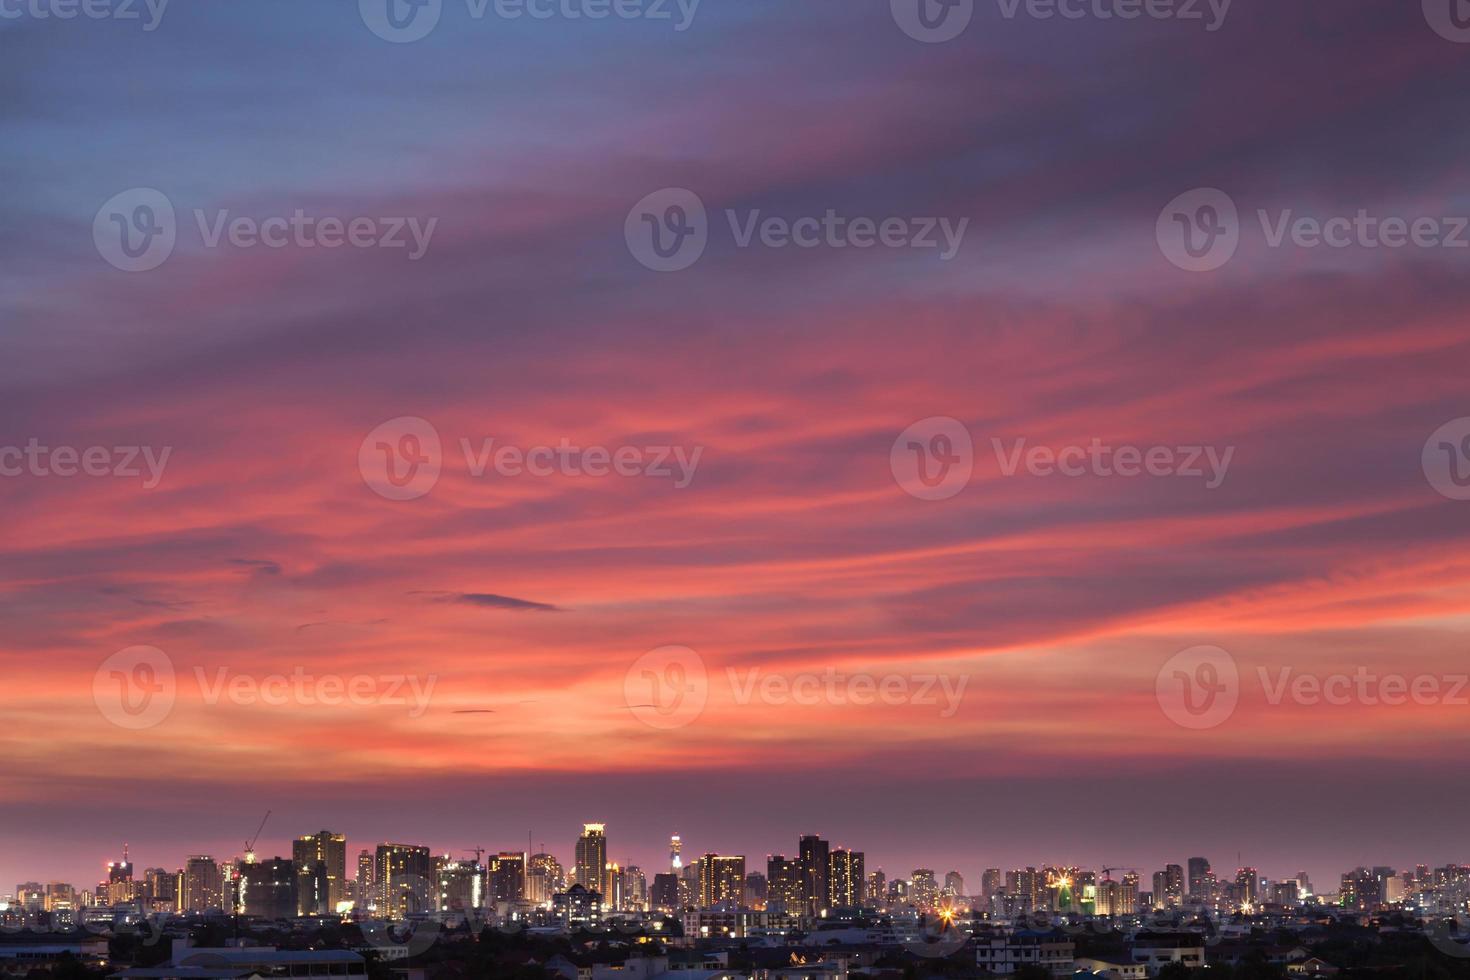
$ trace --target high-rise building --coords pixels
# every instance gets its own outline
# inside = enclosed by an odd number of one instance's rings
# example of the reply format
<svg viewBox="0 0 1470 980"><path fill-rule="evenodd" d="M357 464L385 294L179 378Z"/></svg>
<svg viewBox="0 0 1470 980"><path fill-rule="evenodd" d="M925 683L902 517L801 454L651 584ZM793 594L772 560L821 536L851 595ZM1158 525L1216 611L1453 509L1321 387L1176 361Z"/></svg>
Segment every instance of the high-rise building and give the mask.
<svg viewBox="0 0 1470 980"><path fill-rule="evenodd" d="M357 873L355 883L355 904L360 908L365 908L376 904L376 889L374 880L375 866L374 853L365 848L359 851L357 859Z"/></svg>
<svg viewBox="0 0 1470 980"><path fill-rule="evenodd" d="M346 862L345 835L323 830L315 834L301 837L293 842L293 858L302 876L302 881L298 888L303 914L323 914L335 912L345 900Z"/></svg>
<svg viewBox="0 0 1470 980"><path fill-rule="evenodd" d="M527 878L527 899L541 906L549 906L553 896L566 890L565 871L554 856L544 852L531 855L528 863Z"/></svg>
<svg viewBox="0 0 1470 980"><path fill-rule="evenodd" d="M991 911L991 902L1004 886L1004 876L999 868L988 868L983 871L981 879L981 894L982 910Z"/></svg>
<svg viewBox="0 0 1470 980"><path fill-rule="evenodd" d="M961 897L965 896L965 885L963 876L957 871L950 871L945 876L943 888L943 892L947 895L953 897Z"/></svg>
<svg viewBox="0 0 1470 980"><path fill-rule="evenodd" d="M165 913L178 911L180 907L180 872L157 867L145 869L140 897L145 911L151 913Z"/></svg>
<svg viewBox="0 0 1470 980"><path fill-rule="evenodd" d="M745 857L741 856L720 855L709 853L701 858L700 893L700 904L702 908L711 908L722 904L737 909L744 905Z"/></svg>
<svg viewBox="0 0 1470 980"><path fill-rule="evenodd" d="M817 915L831 908L830 875L830 844L816 835L804 835L799 840L799 857L802 875L803 895L809 914Z"/></svg>
<svg viewBox="0 0 1470 980"><path fill-rule="evenodd" d="M682 854L682 843L680 835L675 834L670 837L670 866L673 873L678 874L683 866L681 854Z"/></svg>
<svg viewBox="0 0 1470 980"><path fill-rule="evenodd" d="M679 877L671 872L655 874L651 889L650 900L653 910L668 913L681 911L679 892Z"/></svg>
<svg viewBox="0 0 1470 980"><path fill-rule="evenodd" d="M522 852L499 852L489 863L489 892L490 900L495 903L514 903L524 900L526 895L526 872L527 864L526 855Z"/></svg>
<svg viewBox="0 0 1470 980"><path fill-rule="evenodd" d="M46 891L40 882L25 882L17 885L15 899L17 904L28 912L34 912L44 910L46 902Z"/></svg>
<svg viewBox="0 0 1470 980"><path fill-rule="evenodd" d="M435 863L428 847L401 844L385 843L377 846L374 865L374 876L377 909L380 914L390 919L402 919L413 913L433 911L437 905L434 886L436 880Z"/></svg>
<svg viewBox="0 0 1470 980"><path fill-rule="evenodd" d="M1252 905L1258 904L1260 898L1259 891L1259 875L1256 868L1250 867L1242 867L1237 870L1235 881L1238 897L1241 904Z"/></svg>
<svg viewBox="0 0 1470 980"><path fill-rule="evenodd" d="M245 914L270 919L292 918L298 914L297 876L294 862L281 857L240 865L241 883L241 900Z"/></svg>
<svg viewBox="0 0 1470 980"><path fill-rule="evenodd" d="M829 893L831 904L835 907L857 908L862 906L866 882L863 853L839 848L831 851L829 858Z"/></svg>
<svg viewBox="0 0 1470 980"><path fill-rule="evenodd" d="M79 906L75 890L71 884L63 882L51 882L46 885L44 905L46 911L51 912L74 910Z"/></svg>
<svg viewBox="0 0 1470 980"><path fill-rule="evenodd" d="M587 891L602 894L608 889L605 880L607 865L607 842L604 823L586 823L582 836L578 838L575 849L574 884L580 885Z"/></svg>
<svg viewBox="0 0 1470 980"><path fill-rule="evenodd" d="M930 869L915 869L910 880L910 900L922 911L932 911L937 907L938 889L934 871Z"/></svg>
<svg viewBox="0 0 1470 980"><path fill-rule="evenodd" d="M107 878L99 890L106 895L106 903L113 905L132 903L137 897L136 887L133 878L133 865L128 856L128 846L125 842L122 862L112 862L107 865Z"/></svg>
<svg viewBox="0 0 1470 980"><path fill-rule="evenodd" d="M207 855L192 855L187 858L183 874L181 902L182 909L187 912L199 913L224 909L222 874L214 858Z"/></svg>
<svg viewBox="0 0 1470 980"><path fill-rule="evenodd" d="M1214 877L1209 861L1203 857L1190 857L1188 861L1188 882L1189 896L1194 903L1208 903L1213 900L1214 884Z"/></svg>
<svg viewBox="0 0 1470 980"><path fill-rule="evenodd" d="M458 860L447 859L440 862L437 869L438 910L448 912L474 912L484 908L486 892L485 886L486 870L477 860Z"/></svg>
<svg viewBox="0 0 1470 980"><path fill-rule="evenodd" d="M750 872L746 874L745 888L746 900L752 909L765 910L768 894L768 884L766 876L759 872Z"/></svg>
<svg viewBox="0 0 1470 980"><path fill-rule="evenodd" d="M881 869L868 873L866 878L865 893L865 900L876 903L882 903L886 900L887 888L886 873Z"/></svg>
<svg viewBox="0 0 1470 980"><path fill-rule="evenodd" d="M767 910L784 914L797 914L806 908L806 896L800 859L789 859L782 855L767 856Z"/></svg>
<svg viewBox="0 0 1470 980"><path fill-rule="evenodd" d="M625 904L625 910L633 912L646 912L649 906L648 884L645 874L639 866L628 866L621 871L623 881L621 890Z"/></svg>

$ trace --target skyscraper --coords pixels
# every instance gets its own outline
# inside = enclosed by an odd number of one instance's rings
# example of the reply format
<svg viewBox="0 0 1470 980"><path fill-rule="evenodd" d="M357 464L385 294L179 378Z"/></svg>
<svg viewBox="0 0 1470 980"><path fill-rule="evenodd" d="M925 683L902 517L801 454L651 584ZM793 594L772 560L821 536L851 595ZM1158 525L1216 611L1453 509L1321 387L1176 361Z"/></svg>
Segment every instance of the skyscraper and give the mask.
<svg viewBox="0 0 1470 980"><path fill-rule="evenodd" d="M293 859L297 864L303 879L298 889L305 913L312 914L324 914L336 911L345 898L346 862L345 835L323 830L315 834L298 838L293 844Z"/></svg>
<svg viewBox="0 0 1470 980"><path fill-rule="evenodd" d="M269 860L241 865L241 898L245 914L270 919L294 918L298 911L297 875L294 862L281 857L276 857Z"/></svg>
<svg viewBox="0 0 1470 980"><path fill-rule="evenodd" d="M799 859L789 859L782 855L767 856L767 910L788 914L797 914L805 908L805 894L801 865Z"/></svg>
<svg viewBox="0 0 1470 980"><path fill-rule="evenodd" d="M563 892L566 887L564 868L553 855L544 852L531 855L528 863L527 880L527 899L540 905L548 905L556 893Z"/></svg>
<svg viewBox="0 0 1470 980"><path fill-rule="evenodd" d="M1190 857L1188 861L1188 873L1189 897L1196 902L1209 902L1213 897L1213 876L1209 861L1203 857Z"/></svg>
<svg viewBox="0 0 1470 980"><path fill-rule="evenodd" d="M574 882L590 892L604 893L606 889L605 877L607 862L607 842L605 834L605 823L586 823L582 836L578 838L575 849Z"/></svg>
<svg viewBox="0 0 1470 980"><path fill-rule="evenodd" d="M957 871L950 871L945 876L943 888L944 893L950 896L958 897L962 897L966 894L965 889L964 877Z"/></svg>
<svg viewBox="0 0 1470 980"><path fill-rule="evenodd" d="M489 890L490 900L495 903L512 903L522 901L526 894L526 855L521 852L499 852L489 863Z"/></svg>
<svg viewBox="0 0 1470 980"><path fill-rule="evenodd" d="M809 914L817 915L831 908L830 873L830 844L816 835L804 835L799 840L799 857L802 876L803 896Z"/></svg>
<svg viewBox="0 0 1470 980"><path fill-rule="evenodd" d="M357 874L355 884L354 902L358 908L366 908L376 904L376 890L374 882L374 854L364 847L359 853L357 860Z"/></svg>
<svg viewBox="0 0 1470 980"><path fill-rule="evenodd" d="M864 853L840 848L831 851L829 859L829 896L833 907L859 908L863 904L865 887Z"/></svg>
<svg viewBox="0 0 1470 980"><path fill-rule="evenodd" d="M181 904L184 911L198 913L224 908L221 871L213 857L206 855L194 855L187 858L183 876Z"/></svg>
<svg viewBox="0 0 1470 980"><path fill-rule="evenodd" d="M711 908L717 905L728 905L739 909L744 903L745 856L718 855L710 853L704 855L701 861L700 894L700 905L704 908Z"/></svg>
<svg viewBox="0 0 1470 980"><path fill-rule="evenodd" d="M437 905L434 887L436 877L433 858L428 847L386 843L377 846L374 865L374 876L378 912L389 918L401 919L412 913L433 911Z"/></svg>
<svg viewBox="0 0 1470 980"><path fill-rule="evenodd" d="M677 875L682 868L682 843L680 835L675 834L670 837L670 864L672 872Z"/></svg>

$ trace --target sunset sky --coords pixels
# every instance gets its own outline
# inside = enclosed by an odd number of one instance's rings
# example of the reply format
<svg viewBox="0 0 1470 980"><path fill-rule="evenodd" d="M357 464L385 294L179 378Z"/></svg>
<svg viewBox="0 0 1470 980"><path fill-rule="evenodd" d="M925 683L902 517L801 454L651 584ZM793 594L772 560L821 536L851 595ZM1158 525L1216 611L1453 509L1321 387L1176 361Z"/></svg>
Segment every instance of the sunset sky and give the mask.
<svg viewBox="0 0 1470 980"><path fill-rule="evenodd" d="M703 0L691 21L476 18L453 0L427 38L392 44L369 31L354 0L174 0L154 30L123 20L0 19L0 387L0 447L168 447L162 478L0 476L0 894L34 878L91 887L128 841L136 865L178 867L189 852L232 858L269 807L263 854L324 826L348 835L349 852L389 839L455 852L545 844L567 862L582 821L606 821L612 859L663 871L668 835L758 864L811 831L860 850L891 875L1060 862L1156 869L1201 853L1232 875L1237 855L1274 878L1305 868L1323 890L1352 865L1468 861L1470 688L1438 704L1272 704L1261 674L1455 676L1470 674L1470 503L1437 493L1420 461L1431 432L1470 413L1470 248L1272 248L1257 215L1470 215L1469 47L1437 35L1415 1L1237 0L1219 30L1177 21L1036 20L979 0L967 31L941 44L906 37L885 0ZM738 247L724 211L969 220L961 250ZM437 219L429 249L205 247L192 212ZM459 442L699 449L693 478L473 475ZM1223 479L1007 473L991 439L1009 446L1209 447L1233 453ZM211 702L197 680L300 672L316 677L410 675L433 688L427 707ZM964 681L960 705L740 703L736 679L826 672ZM1170 264L1154 235L1162 208L1192 188L1221 188L1240 206L1240 250L1222 269L1196 274ZM178 211L178 247L159 269L122 272L99 255L92 226L105 201L134 187L160 190ZM683 272L645 269L624 240L630 207L660 188L692 189L710 210L709 247ZM1216 728L1185 729L1160 710L1155 678L1178 651L1219 646L1240 665L1239 707ZM417 500L387 500L365 482L358 453L374 428L402 416L426 419L443 439L442 476ZM974 439L973 477L949 499L920 500L896 481L889 453L905 428L934 416L957 419ZM113 725L93 696L99 666L136 644L163 650L178 673L173 711L144 730ZM705 710L677 728L646 725L624 684L640 656L668 644L692 648L708 669Z"/></svg>

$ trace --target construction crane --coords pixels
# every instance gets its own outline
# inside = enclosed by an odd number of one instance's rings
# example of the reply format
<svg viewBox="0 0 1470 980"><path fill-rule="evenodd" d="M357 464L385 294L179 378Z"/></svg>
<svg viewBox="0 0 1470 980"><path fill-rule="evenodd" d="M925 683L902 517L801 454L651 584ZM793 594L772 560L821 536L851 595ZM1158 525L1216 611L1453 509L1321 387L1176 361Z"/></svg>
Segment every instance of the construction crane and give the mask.
<svg viewBox="0 0 1470 980"><path fill-rule="evenodd" d="M253 837L245 841L245 853L244 858L246 862L251 864L255 863L255 859L254 848L272 811L268 809L265 814Z"/></svg>
<svg viewBox="0 0 1470 980"><path fill-rule="evenodd" d="M477 864L481 864L483 855L486 850L482 847L479 846L475 847L467 847L463 850L474 852Z"/></svg>
<svg viewBox="0 0 1470 980"><path fill-rule="evenodd" d="M1101 869L1103 873L1104 880L1111 881L1111 872L1115 870L1122 870L1137 873L1138 869L1134 867L1118 866L1106 867Z"/></svg>

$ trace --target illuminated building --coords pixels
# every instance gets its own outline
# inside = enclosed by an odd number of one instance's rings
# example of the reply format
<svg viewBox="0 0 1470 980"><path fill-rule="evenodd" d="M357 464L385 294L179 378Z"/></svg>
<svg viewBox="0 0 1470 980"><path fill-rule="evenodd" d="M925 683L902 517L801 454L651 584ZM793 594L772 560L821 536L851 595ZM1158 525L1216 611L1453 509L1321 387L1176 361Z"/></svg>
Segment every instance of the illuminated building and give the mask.
<svg viewBox="0 0 1470 980"><path fill-rule="evenodd" d="M910 892L909 897L913 904L922 911L932 911L937 908L938 890L935 873L932 869L915 869L910 880Z"/></svg>
<svg viewBox="0 0 1470 980"><path fill-rule="evenodd" d="M490 901L498 906L502 903L510 904L526 900L527 856L522 852L500 852L490 860L488 867Z"/></svg>
<svg viewBox="0 0 1470 980"><path fill-rule="evenodd" d="M876 903L883 903L886 897L887 882L885 873L881 868L867 874L865 885L865 900Z"/></svg>
<svg viewBox="0 0 1470 980"><path fill-rule="evenodd" d="M150 913L165 913L178 911L180 898L179 872L158 868L149 868L144 871L140 898L143 904L144 911Z"/></svg>
<svg viewBox="0 0 1470 980"><path fill-rule="evenodd" d="M981 910L990 911L994 897L1004 888L1004 876L999 868L988 868L983 871L981 878Z"/></svg>
<svg viewBox="0 0 1470 980"><path fill-rule="evenodd" d="M732 856L709 853L704 855L701 861L700 888L700 907L711 908L717 905L729 905L737 909L744 904L745 856Z"/></svg>
<svg viewBox="0 0 1470 980"><path fill-rule="evenodd" d="M638 866L629 866L622 871L622 892L625 910L636 912L648 911L648 886L644 872Z"/></svg>
<svg viewBox="0 0 1470 980"><path fill-rule="evenodd" d="M77 897L75 890L71 884L62 882L49 882L46 887L44 908L50 912L73 910L77 908Z"/></svg>
<svg viewBox="0 0 1470 980"><path fill-rule="evenodd" d="M680 910L679 889L679 879L673 872L655 874L650 895L650 900L653 910L661 912L674 912Z"/></svg>
<svg viewBox="0 0 1470 980"><path fill-rule="evenodd" d="M17 905L29 912L41 911L46 906L46 891L40 882L26 882L17 885L15 899Z"/></svg>
<svg viewBox="0 0 1470 980"><path fill-rule="evenodd" d="M758 872L751 872L746 875L745 888L746 900L753 909L765 910L768 894L768 883L765 875Z"/></svg>
<svg viewBox="0 0 1470 980"><path fill-rule="evenodd" d="M831 851L829 859L829 892L831 904L835 907L857 908L862 906L866 884L863 853L839 848Z"/></svg>
<svg viewBox="0 0 1470 980"><path fill-rule="evenodd" d="M774 912L796 914L805 908L806 900L800 860L788 859L782 855L768 856L767 869L767 909Z"/></svg>
<svg viewBox="0 0 1470 980"><path fill-rule="evenodd" d="M420 846L386 843L377 846L373 874L375 886L377 911L388 918L402 919L413 913L433 911L437 904L434 892L435 873L434 862L429 848Z"/></svg>
<svg viewBox="0 0 1470 980"><path fill-rule="evenodd" d="M113 905L132 903L136 897L136 890L133 878L133 866L128 857L128 845L124 844L123 861L108 863L107 868L107 878L99 888L99 893L105 896L106 903Z"/></svg>
<svg viewBox="0 0 1470 980"><path fill-rule="evenodd" d="M607 863L607 842L605 834L605 824L599 823L584 824L584 832L576 842L573 882L588 892L596 892L601 895L605 887L605 878Z"/></svg>
<svg viewBox="0 0 1470 980"><path fill-rule="evenodd" d="M809 914L818 915L831 908L830 877L830 850L829 843L816 835L804 835L799 840L799 857L802 876L803 894Z"/></svg>
<svg viewBox="0 0 1470 980"><path fill-rule="evenodd" d="M335 912L345 900L346 860L345 836L323 830L315 834L298 838L293 843L293 859L298 866L300 877L298 891L302 914L323 914Z"/></svg>
<svg viewBox="0 0 1470 980"><path fill-rule="evenodd" d="M553 855L546 853L539 853L531 856L528 863L527 880L527 899L539 905L549 906L553 895L566 890L566 885L564 869Z"/></svg>
<svg viewBox="0 0 1470 980"><path fill-rule="evenodd" d="M1203 857L1190 857L1188 861L1188 875L1189 897L1195 904L1208 904L1213 900L1215 879L1209 861Z"/></svg>
<svg viewBox="0 0 1470 980"><path fill-rule="evenodd" d="M1256 869L1252 867L1242 867L1237 870L1235 881L1237 887L1239 900L1242 904L1255 906L1259 901L1259 875Z"/></svg>
<svg viewBox="0 0 1470 980"><path fill-rule="evenodd" d="M266 861L243 864L240 868L241 881L240 886L244 914L270 919L292 918L298 914L298 882L294 862L280 856Z"/></svg>
<svg viewBox="0 0 1470 980"><path fill-rule="evenodd" d="M1040 968L1057 980L1070 980L1074 973L1075 943L1063 934L1018 933L1009 937L977 940L975 944L976 965L982 970L997 975L1008 975L1016 973L1024 967Z"/></svg>
<svg viewBox="0 0 1470 980"><path fill-rule="evenodd" d="M438 910L449 912L473 912L485 907L485 868L476 860L445 860L437 867Z"/></svg>
<svg viewBox="0 0 1470 980"><path fill-rule="evenodd" d="M206 855L194 855L187 858L182 877L182 886L180 900L182 911L200 913L224 908L222 874L214 858Z"/></svg>
<svg viewBox="0 0 1470 980"><path fill-rule="evenodd" d="M683 866L681 854L682 850L682 843L680 835L675 834L670 837L670 866L672 871L677 875Z"/></svg>
<svg viewBox="0 0 1470 980"><path fill-rule="evenodd" d="M944 881L943 890L947 895L954 897L962 897L966 895L964 877L957 871L951 871L946 874Z"/></svg>
<svg viewBox="0 0 1470 980"><path fill-rule="evenodd" d="M592 925L600 923L603 915L602 896L598 892L588 890L580 884L575 884L566 892L553 895L553 913L564 926L585 925Z"/></svg>

